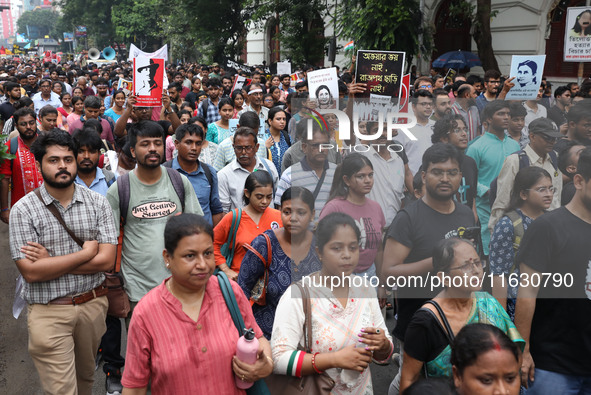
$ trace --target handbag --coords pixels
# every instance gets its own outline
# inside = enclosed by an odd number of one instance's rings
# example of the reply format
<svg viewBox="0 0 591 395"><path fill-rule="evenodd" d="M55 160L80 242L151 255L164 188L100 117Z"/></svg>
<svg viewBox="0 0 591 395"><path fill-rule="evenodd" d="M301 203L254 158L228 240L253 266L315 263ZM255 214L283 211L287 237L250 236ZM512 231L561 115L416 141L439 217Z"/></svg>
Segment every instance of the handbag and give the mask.
<svg viewBox="0 0 591 395"><path fill-rule="evenodd" d="M235 297L230 281L227 276L223 271L216 269L216 274L221 291L225 302L229 310L231 316L240 336L242 336L243 330L245 326L244 321ZM249 388L245 390L248 395L272 395L266 384L264 379L259 379Z"/></svg>
<svg viewBox="0 0 591 395"><path fill-rule="evenodd" d="M290 395L298 395L302 394L311 395L329 395L336 384L333 379L325 373L321 374L309 375L298 377L276 374L271 375L266 381L270 389L273 394ZM304 328L305 333L303 350L307 353L311 353L312 335L311 312L311 305L309 291L299 283L294 283L301 290L303 308L305 317Z"/></svg>
<svg viewBox="0 0 591 395"><path fill-rule="evenodd" d="M107 291L107 296L109 303L107 314L117 318L126 318L130 310L130 304L129 299L123 287L123 279L119 273L120 267L120 260L117 259L113 273L105 272ZM45 207L56 217L56 218L73 240L81 247L83 246L84 242L76 236L72 230L67 226L63 218L56 207L51 203ZM34 192L39 199L44 203L39 189L36 189ZM119 237L123 237L121 233Z"/></svg>
<svg viewBox="0 0 591 395"><path fill-rule="evenodd" d="M435 307L440 317L443 324L437 319L437 315L431 310L426 308L421 308L432 314L436 321L440 329L446 337L450 346L453 344L454 339L454 335L450 325L440 305L436 301L432 300L428 300L426 303L430 304ZM423 365L423 374L425 378L429 377L427 369L427 364L426 361Z"/></svg>
<svg viewBox="0 0 591 395"><path fill-rule="evenodd" d="M265 260L261 254L249 244L245 244L243 247L250 251L258 257L264 265L265 269L264 273L257 281L251 291L251 295L250 300L255 303L262 306L266 305L266 291L268 283L269 277L269 268L271 264L272 260L272 250L270 238L266 233L262 233L262 234L266 240L267 246L267 259Z"/></svg>
<svg viewBox="0 0 591 395"><path fill-rule="evenodd" d="M232 219L229 236L226 242L221 246L220 251L226 260L227 267L231 267L235 251L236 238L237 232L241 218L242 214L242 209L240 208L237 213L236 209L232 211Z"/></svg>

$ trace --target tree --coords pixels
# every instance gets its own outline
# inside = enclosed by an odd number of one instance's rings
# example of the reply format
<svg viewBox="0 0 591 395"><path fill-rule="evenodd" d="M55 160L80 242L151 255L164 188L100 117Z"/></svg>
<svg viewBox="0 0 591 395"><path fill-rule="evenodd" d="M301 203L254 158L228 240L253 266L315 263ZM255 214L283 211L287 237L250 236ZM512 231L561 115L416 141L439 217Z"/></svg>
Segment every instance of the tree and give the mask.
<svg viewBox="0 0 591 395"><path fill-rule="evenodd" d="M38 9L24 12L17 21L17 29L18 33L29 34L33 37L27 37L31 39L42 37L46 35L50 35L54 29L58 15L56 12L50 9ZM38 34L33 34L34 30Z"/></svg>
<svg viewBox="0 0 591 395"><path fill-rule="evenodd" d="M126 41L143 42L147 45L154 44L161 44L164 36L162 26L163 17L162 12L165 8L162 0L146 0L142 1L124 0L113 6L112 15L112 22L114 26L114 31L116 39L120 41Z"/></svg>
<svg viewBox="0 0 591 395"><path fill-rule="evenodd" d="M115 36L114 27L112 21L112 12L113 6L121 1L134 1L132 0L58 0L57 2L63 14L62 19L61 26L69 26L71 31L75 25L82 25L87 27L88 38L92 40L97 47L101 48L111 44Z"/></svg>
<svg viewBox="0 0 591 395"><path fill-rule="evenodd" d="M318 0L272 0L268 1L256 0L250 0L249 7L252 11L250 21L259 29L264 29L270 17L279 16L279 32L278 39L282 45L281 52L295 64L308 64L317 65L322 61L327 40L324 36L324 24L323 20L327 13L325 2Z"/></svg>
<svg viewBox="0 0 591 395"><path fill-rule="evenodd" d="M484 70L500 70L492 46L492 37L490 23L491 19L496 16L497 11L491 11L491 0L476 0L476 6L464 0L459 0L459 2L451 5L449 9L450 13L456 13L460 16L470 19L474 29L473 37L477 45L478 53L480 59Z"/></svg>
<svg viewBox="0 0 591 395"><path fill-rule="evenodd" d="M418 0L410 0L387 1L379 0L343 0L340 4L337 13L337 31L338 35L355 41L355 47L361 49L391 50L402 51L406 52L408 64L410 64L414 56L421 55L427 58L430 54L433 45L431 29L423 26L422 15Z"/></svg>

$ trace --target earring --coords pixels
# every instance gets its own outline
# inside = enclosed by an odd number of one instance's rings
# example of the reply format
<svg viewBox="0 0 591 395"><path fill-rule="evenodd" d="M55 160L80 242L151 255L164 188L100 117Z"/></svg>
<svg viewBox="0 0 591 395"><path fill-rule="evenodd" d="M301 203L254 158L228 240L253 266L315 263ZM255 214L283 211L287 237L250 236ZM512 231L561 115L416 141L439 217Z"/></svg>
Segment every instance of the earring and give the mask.
<svg viewBox="0 0 591 395"><path fill-rule="evenodd" d="M168 269L170 266L170 265L168 261L166 261L165 264Z"/></svg>

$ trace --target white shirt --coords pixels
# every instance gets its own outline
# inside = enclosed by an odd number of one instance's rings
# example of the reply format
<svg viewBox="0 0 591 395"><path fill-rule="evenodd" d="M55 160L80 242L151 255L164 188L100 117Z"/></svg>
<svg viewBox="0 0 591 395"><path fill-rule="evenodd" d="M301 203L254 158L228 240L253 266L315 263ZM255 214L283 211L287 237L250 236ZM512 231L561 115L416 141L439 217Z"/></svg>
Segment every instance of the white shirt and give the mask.
<svg viewBox="0 0 591 395"><path fill-rule="evenodd" d="M547 118L547 111L546 107L545 107L539 103L538 104L537 106L538 108L537 112L530 108L526 103L527 102L523 102L523 107L527 110L527 114L525 118L525 126L524 128L526 132L528 131L528 127L531 122L536 119L541 118Z"/></svg>
<svg viewBox="0 0 591 395"><path fill-rule="evenodd" d="M398 154L390 151L390 159L387 160L380 156L378 152L371 146L367 152L360 152L371 161L374 171L374 184L370 192L367 197L377 202L383 210L386 222L386 226L390 224L401 207L402 200L404 196L404 182L405 170L403 161Z"/></svg>
<svg viewBox="0 0 591 395"><path fill-rule="evenodd" d="M402 143L409 161L409 167L413 175L417 173L422 163L422 157L425 151L432 145L431 138L433 131L434 122L432 120L428 120L427 124L421 126L419 123L414 127L408 130L418 139L413 141L400 131L396 139Z"/></svg>
<svg viewBox="0 0 591 395"><path fill-rule="evenodd" d="M244 188L246 179L250 174L248 170L244 168L235 159L218 172L218 184L219 198L224 212L229 212L236 208L240 208L244 206L243 201ZM274 190L277 186L279 177L274 165L271 161L262 158L256 157L256 162L254 170L267 170L266 167L270 170L273 180ZM267 164L265 168L263 161Z"/></svg>

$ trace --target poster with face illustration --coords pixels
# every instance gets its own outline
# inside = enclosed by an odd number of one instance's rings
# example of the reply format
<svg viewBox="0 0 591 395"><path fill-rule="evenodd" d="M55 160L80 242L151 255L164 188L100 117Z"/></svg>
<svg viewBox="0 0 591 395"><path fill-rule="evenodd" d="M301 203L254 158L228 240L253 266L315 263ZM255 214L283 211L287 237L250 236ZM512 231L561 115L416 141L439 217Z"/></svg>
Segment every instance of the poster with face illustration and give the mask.
<svg viewBox="0 0 591 395"><path fill-rule="evenodd" d="M164 81L164 59L153 58L149 58L141 56L133 59L134 72L133 75L133 87L137 100L136 106L141 107L157 107L162 105L162 96Z"/></svg>
<svg viewBox="0 0 591 395"><path fill-rule="evenodd" d="M506 94L506 100L534 100L538 96L540 88L544 67L546 55L524 56L513 55L512 59L510 77L516 77L512 82L516 85Z"/></svg>
<svg viewBox="0 0 591 395"><path fill-rule="evenodd" d="M564 45L564 62L587 62L591 60L591 7L568 7L567 11L565 32Z"/></svg>
<svg viewBox="0 0 591 395"><path fill-rule="evenodd" d="M315 99L318 104L318 108L323 109L335 108L339 98L338 83L336 68L331 68L318 70L307 73L308 87L310 94L310 98Z"/></svg>

